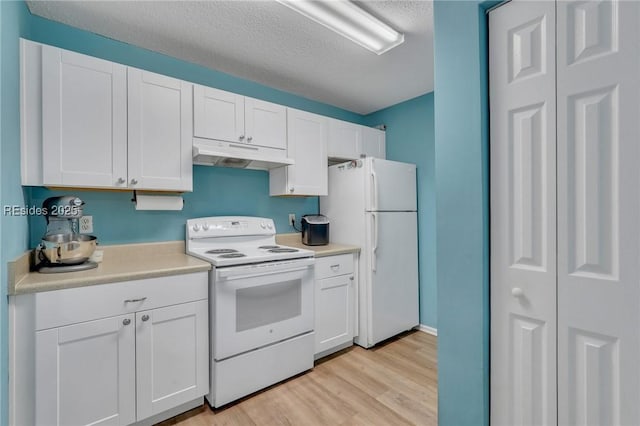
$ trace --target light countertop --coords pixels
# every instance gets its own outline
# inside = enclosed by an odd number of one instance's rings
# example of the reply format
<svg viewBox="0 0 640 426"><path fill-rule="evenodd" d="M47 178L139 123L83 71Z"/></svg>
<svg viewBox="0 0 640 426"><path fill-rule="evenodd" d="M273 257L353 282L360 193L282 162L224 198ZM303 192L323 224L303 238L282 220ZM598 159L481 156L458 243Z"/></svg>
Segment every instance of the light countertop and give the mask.
<svg viewBox="0 0 640 426"><path fill-rule="evenodd" d="M311 250L315 252L315 257L321 257L351 253L356 253L360 251L360 248L356 246L334 243L329 243L328 245L316 246L308 246L303 244L301 240L301 233L289 233L287 234L276 234L276 243L279 244L289 246L296 248Z"/></svg>
<svg viewBox="0 0 640 426"><path fill-rule="evenodd" d="M9 278L8 295L15 295L117 282L206 271L211 270L211 264L185 254L185 244L182 240L169 242L98 246L97 250L103 250L103 260L97 268L84 271L61 273L45 274L29 271L29 265L31 253L26 253L15 261L9 263Z"/></svg>

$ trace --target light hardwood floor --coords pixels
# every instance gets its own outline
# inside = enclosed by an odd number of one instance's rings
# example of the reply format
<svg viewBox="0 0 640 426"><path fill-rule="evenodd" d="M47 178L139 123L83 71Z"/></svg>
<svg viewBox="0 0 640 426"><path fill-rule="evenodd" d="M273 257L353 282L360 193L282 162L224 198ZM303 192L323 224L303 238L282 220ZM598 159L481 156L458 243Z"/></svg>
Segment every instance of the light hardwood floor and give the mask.
<svg viewBox="0 0 640 426"><path fill-rule="evenodd" d="M367 350L354 346L318 361L313 370L295 377L220 409L212 410L206 405L161 423L162 426L253 425L437 425L437 338L423 332L415 331L404 334L373 349Z"/></svg>

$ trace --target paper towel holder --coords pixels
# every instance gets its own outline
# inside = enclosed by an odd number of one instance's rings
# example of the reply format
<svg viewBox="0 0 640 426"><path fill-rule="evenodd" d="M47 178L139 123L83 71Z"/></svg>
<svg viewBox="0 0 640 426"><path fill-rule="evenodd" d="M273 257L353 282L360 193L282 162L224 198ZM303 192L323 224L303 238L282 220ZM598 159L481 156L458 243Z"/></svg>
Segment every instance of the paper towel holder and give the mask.
<svg viewBox="0 0 640 426"><path fill-rule="evenodd" d="M131 198L131 202L133 202L134 206L137 206L138 200L138 195L137 190L133 190L133 197ZM180 196L183 194L179 193L163 193L163 195L168 196L177 195L175 196ZM186 202L184 200L181 196L182 200L182 207L178 210L181 210ZM169 210L177 210L175 209L166 209ZM153 194L153 192L150 193Z"/></svg>

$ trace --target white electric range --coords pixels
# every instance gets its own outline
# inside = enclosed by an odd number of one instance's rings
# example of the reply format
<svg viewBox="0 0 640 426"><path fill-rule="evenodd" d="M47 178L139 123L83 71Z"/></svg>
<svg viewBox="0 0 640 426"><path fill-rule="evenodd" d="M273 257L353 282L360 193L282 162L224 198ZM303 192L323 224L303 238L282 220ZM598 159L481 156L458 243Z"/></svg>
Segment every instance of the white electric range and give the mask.
<svg viewBox="0 0 640 426"><path fill-rule="evenodd" d="M275 243L275 225L271 219L254 217L208 217L187 220L186 229L186 250L188 254L210 262L213 266L210 276L209 294L210 302L210 391L206 398L213 407L221 406L313 367L314 338L313 334L314 318L314 251L281 246Z"/></svg>

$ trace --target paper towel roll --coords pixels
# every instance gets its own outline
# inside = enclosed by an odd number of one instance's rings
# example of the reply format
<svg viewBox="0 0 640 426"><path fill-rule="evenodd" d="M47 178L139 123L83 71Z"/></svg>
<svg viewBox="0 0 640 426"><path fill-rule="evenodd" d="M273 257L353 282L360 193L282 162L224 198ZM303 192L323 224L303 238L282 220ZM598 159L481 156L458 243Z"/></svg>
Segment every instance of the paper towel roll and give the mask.
<svg viewBox="0 0 640 426"><path fill-rule="evenodd" d="M135 205L136 210L183 210L183 200L182 196L162 195L137 195L136 198Z"/></svg>

